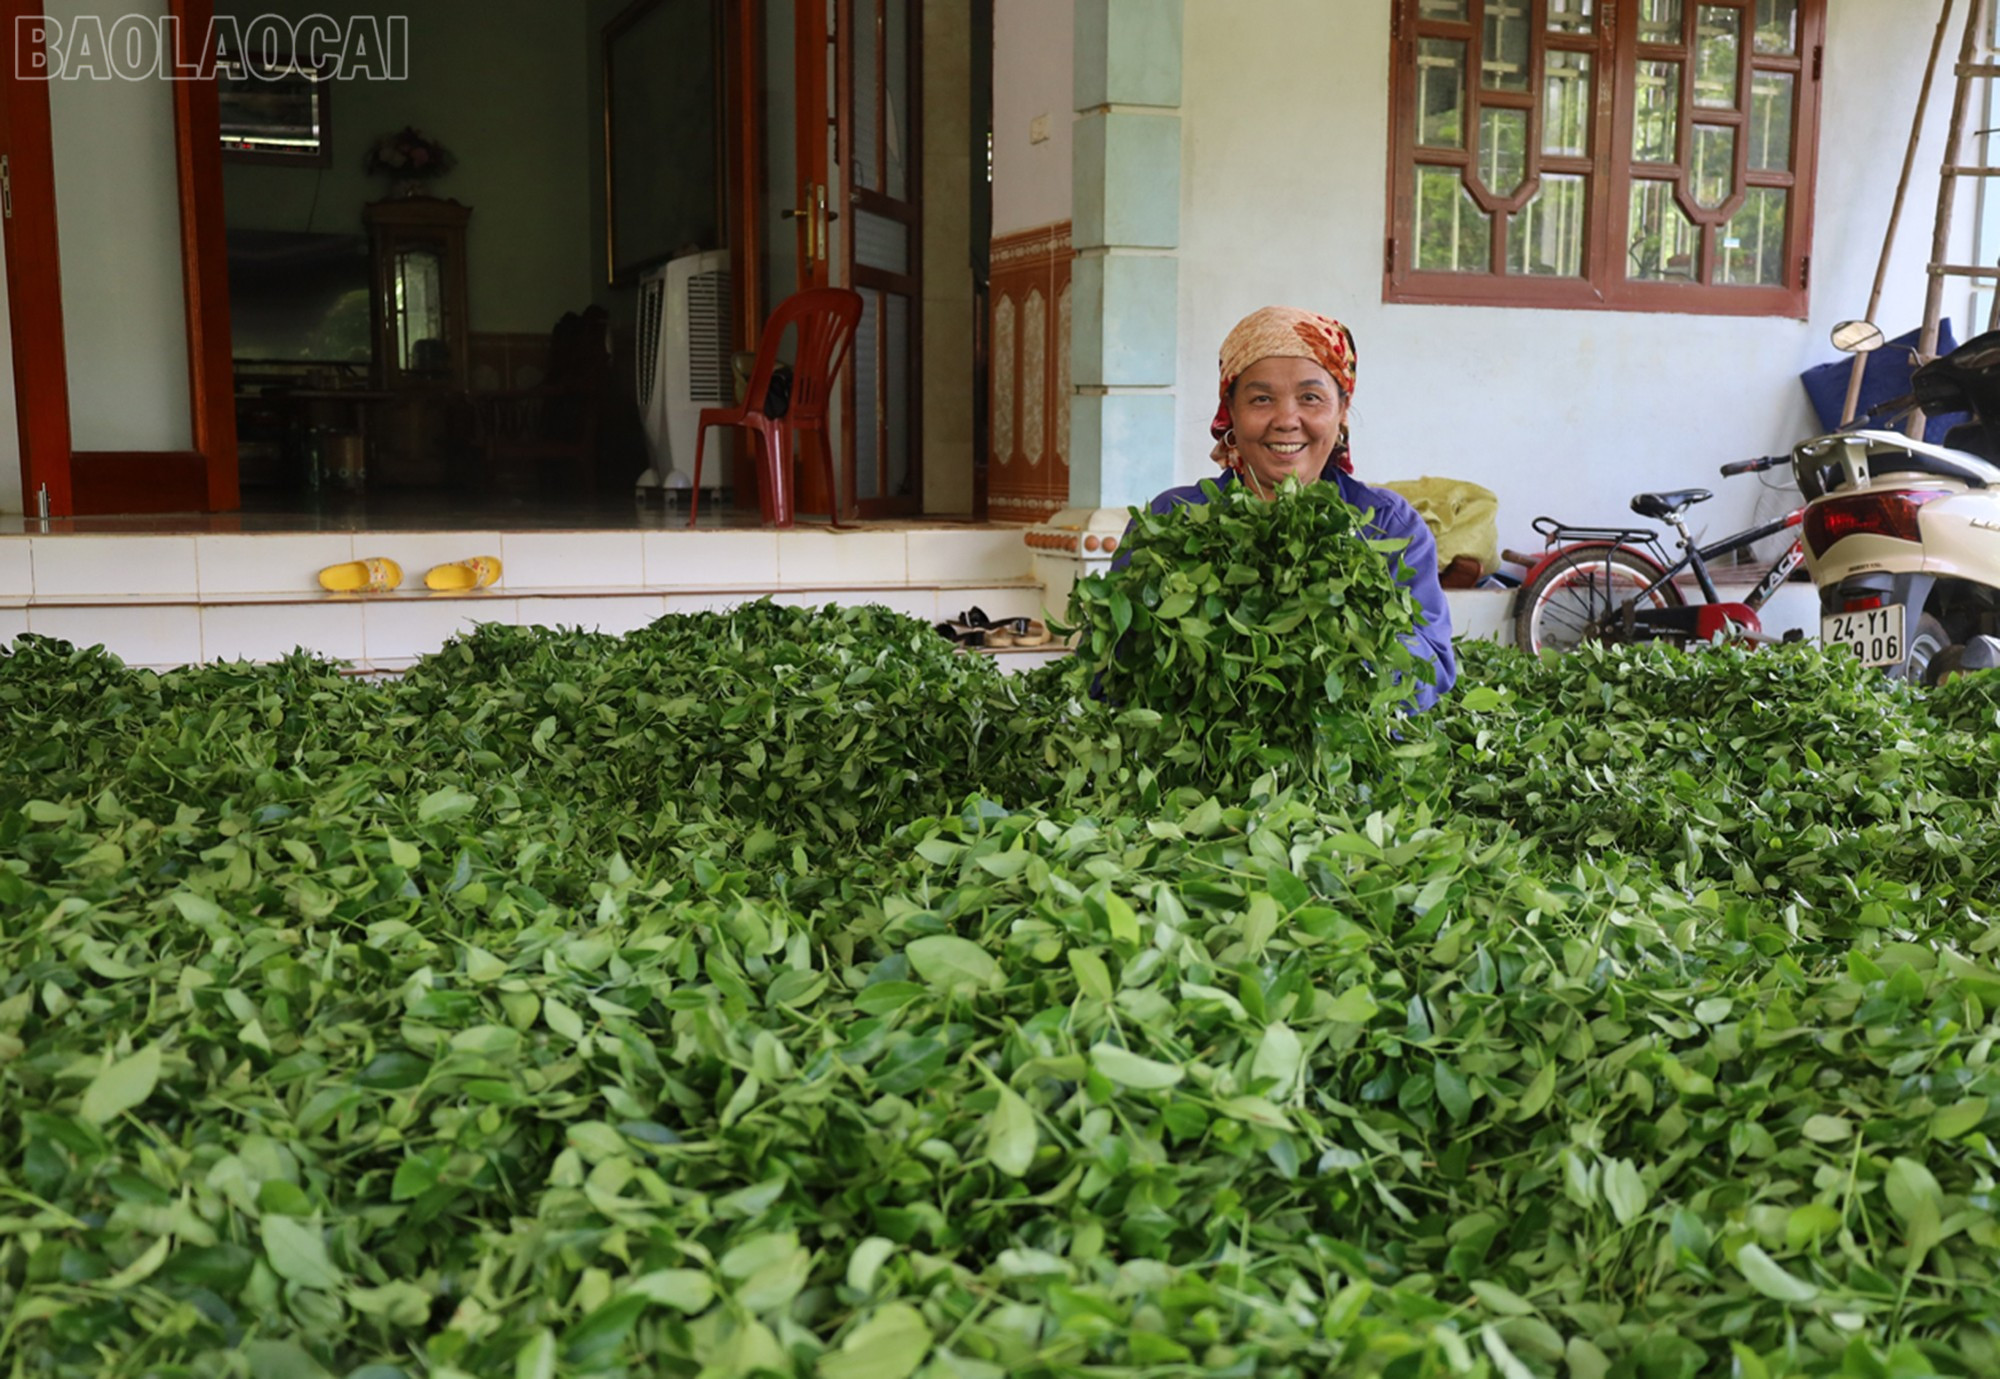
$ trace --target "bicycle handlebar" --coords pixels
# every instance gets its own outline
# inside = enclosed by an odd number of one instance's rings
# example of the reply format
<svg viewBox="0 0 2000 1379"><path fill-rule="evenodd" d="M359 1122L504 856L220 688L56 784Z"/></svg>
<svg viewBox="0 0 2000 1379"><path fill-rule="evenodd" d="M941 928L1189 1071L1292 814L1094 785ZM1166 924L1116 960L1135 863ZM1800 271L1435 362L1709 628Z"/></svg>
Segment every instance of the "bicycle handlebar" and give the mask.
<svg viewBox="0 0 2000 1379"><path fill-rule="evenodd" d="M1766 456L1753 459L1728 463L1720 466L1720 473L1725 476L1731 476L1762 471L1789 463L1790 456Z"/></svg>

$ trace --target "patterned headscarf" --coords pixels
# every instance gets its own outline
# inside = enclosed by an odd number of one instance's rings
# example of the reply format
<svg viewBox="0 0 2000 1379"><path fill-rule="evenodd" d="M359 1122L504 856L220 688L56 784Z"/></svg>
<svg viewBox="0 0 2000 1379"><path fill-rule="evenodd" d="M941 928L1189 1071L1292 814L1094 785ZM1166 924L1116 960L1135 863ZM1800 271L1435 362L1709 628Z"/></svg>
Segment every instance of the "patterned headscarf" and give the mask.
<svg viewBox="0 0 2000 1379"><path fill-rule="evenodd" d="M1220 466L1241 472L1242 461L1235 445L1229 402L1231 390L1243 371L1263 358L1290 357L1310 359L1325 368L1347 402L1353 397L1356 373L1356 348L1350 331L1337 320L1302 310L1268 306L1245 317L1228 333L1219 352L1220 402L1210 430L1216 444L1210 455ZM1331 457L1343 472L1353 473L1346 424Z"/></svg>

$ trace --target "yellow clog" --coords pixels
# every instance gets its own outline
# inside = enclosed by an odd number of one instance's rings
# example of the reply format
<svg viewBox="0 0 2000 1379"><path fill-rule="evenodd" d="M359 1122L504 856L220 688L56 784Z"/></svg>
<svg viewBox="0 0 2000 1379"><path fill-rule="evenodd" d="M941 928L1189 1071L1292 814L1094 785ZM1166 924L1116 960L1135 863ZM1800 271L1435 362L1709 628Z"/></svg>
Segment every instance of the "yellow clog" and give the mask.
<svg viewBox="0 0 2000 1379"><path fill-rule="evenodd" d="M438 591L461 591L488 587L498 580L502 572L502 563L496 556L477 556L468 559L435 566L428 571L425 577L426 587Z"/></svg>
<svg viewBox="0 0 2000 1379"><path fill-rule="evenodd" d="M320 570L318 578L323 588L336 592L383 592L399 587L403 577L401 567L392 560L377 557L333 565Z"/></svg>

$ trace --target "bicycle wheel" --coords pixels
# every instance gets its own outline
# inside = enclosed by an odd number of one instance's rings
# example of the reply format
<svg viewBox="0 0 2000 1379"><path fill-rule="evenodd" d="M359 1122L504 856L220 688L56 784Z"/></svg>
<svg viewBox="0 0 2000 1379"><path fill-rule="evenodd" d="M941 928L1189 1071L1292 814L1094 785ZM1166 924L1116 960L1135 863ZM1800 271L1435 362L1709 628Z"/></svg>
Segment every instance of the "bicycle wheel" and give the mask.
<svg viewBox="0 0 2000 1379"><path fill-rule="evenodd" d="M1547 567L1532 583L1523 587L1517 597L1515 645L1536 653L1548 648L1567 651L1589 640L1618 640L1615 616L1625 603L1658 578L1659 570L1652 562L1626 548L1600 543L1574 547ZM1681 607L1685 601L1671 581L1650 595L1643 606L1658 608Z"/></svg>

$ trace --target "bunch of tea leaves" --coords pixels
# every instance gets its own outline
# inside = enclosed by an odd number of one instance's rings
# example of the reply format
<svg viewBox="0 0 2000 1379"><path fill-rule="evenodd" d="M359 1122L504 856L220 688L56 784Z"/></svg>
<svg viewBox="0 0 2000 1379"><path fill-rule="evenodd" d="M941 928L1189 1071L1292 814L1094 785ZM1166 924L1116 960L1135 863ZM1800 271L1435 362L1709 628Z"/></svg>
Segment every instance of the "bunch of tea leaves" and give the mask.
<svg viewBox="0 0 2000 1379"><path fill-rule="evenodd" d="M1364 514L1347 503L1333 484L1286 485L1267 503L1239 486L1223 489L1208 481L1206 503L1180 505L1165 513L1137 512L1120 548L1121 565L1078 581L1069 612L1080 633L1070 675L1072 692L1158 716L1128 721L1127 745L1167 783L1236 790L1271 768L1325 784L1355 778L1366 789L1400 756L1395 747L1422 734L1397 713L1432 666L1405 643L1420 614L1414 597L1396 580L1389 556L1402 544L1366 536Z"/></svg>

